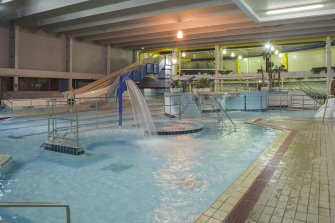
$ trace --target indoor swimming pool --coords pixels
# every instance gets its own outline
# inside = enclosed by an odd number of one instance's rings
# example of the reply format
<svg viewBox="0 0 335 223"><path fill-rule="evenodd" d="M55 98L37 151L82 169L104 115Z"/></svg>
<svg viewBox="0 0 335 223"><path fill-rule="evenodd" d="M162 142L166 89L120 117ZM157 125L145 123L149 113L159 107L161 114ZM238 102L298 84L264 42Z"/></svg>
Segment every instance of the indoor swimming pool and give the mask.
<svg viewBox="0 0 335 223"><path fill-rule="evenodd" d="M71 221L77 223L102 222L134 222L138 223L157 222L192 222L246 169L255 161L264 150L280 133L280 131L247 124L243 122L251 118L279 118L312 118L314 111L270 111L266 112L230 112L237 127L235 132L221 127L216 121L198 120L204 127L203 131L193 134L170 136L153 136L149 138L136 138L125 135L96 135L84 139L82 145L86 150L85 155L75 156L43 150L39 147L47 138L47 121L45 117L32 117L0 120L0 152L12 155L12 165L11 170L7 175L0 177L0 201L5 202L18 202L22 201L41 202L67 202L71 208ZM65 222L65 211L61 208L12 208L10 209L0 209L0 218L13 222Z"/></svg>

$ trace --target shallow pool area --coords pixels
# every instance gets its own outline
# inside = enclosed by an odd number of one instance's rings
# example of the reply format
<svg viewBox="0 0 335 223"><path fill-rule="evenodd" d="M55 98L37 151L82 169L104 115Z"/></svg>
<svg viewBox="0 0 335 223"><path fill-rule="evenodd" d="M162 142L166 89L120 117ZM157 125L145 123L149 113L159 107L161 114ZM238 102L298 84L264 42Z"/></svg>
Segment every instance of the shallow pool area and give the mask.
<svg viewBox="0 0 335 223"><path fill-rule="evenodd" d="M87 151L84 155L74 156L44 150L39 147L46 139L47 133L46 117L35 117L10 119L0 121L0 143L1 153L7 153L12 155L12 168L10 173L0 178L0 200L8 202L30 201L49 202L67 202L71 208L71 222L89 223L93 222L193 222L243 171L249 167L280 133L276 130L245 124L244 121L253 118L313 118L314 111L269 111L265 112L229 112L237 126L236 131L223 127L215 121L196 120L204 126L203 131L191 134L167 136L153 136L149 138L137 138L133 136L121 135L96 135L86 138L82 142ZM16 208L14 209L0 209L1 219L6 219L12 222L65 222L65 211L60 208Z"/></svg>

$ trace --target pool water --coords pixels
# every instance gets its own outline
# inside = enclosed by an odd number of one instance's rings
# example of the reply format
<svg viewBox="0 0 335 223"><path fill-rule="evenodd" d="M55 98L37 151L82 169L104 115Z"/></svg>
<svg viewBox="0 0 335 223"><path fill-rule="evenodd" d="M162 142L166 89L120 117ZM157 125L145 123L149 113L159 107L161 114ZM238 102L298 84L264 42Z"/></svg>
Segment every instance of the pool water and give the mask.
<svg viewBox="0 0 335 223"><path fill-rule="evenodd" d="M40 148L41 143L47 139L46 117L20 118L0 121L0 153L8 153L12 155L12 171L0 179L0 201L67 202L71 208L71 221L77 223L100 222L139 222L193 222L262 152L280 133L276 130L269 129L242 123L247 119L257 117L263 117L281 116L275 112L231 112L237 127L237 131L233 132L222 127L215 122L201 121L205 129L201 132L187 135L171 136L156 136L149 138L137 138L117 135L113 136L99 135L88 138L82 143L86 150L86 155L75 156L47 151ZM0 209L0 219L6 219L12 222L65 222L65 211L61 208L14 208L10 209ZM289 112L281 115L290 117ZM312 113L303 115L309 117Z"/></svg>

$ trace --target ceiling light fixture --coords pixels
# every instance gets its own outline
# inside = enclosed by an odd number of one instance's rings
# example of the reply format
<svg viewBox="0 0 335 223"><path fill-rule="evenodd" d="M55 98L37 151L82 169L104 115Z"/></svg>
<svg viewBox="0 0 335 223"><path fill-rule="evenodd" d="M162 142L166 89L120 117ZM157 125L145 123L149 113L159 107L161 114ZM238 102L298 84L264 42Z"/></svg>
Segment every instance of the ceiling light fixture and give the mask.
<svg viewBox="0 0 335 223"><path fill-rule="evenodd" d="M235 57L235 53L233 51L231 54L231 57Z"/></svg>
<svg viewBox="0 0 335 223"><path fill-rule="evenodd" d="M14 1L12 0L0 0L0 4L8 3L9 2Z"/></svg>
<svg viewBox="0 0 335 223"><path fill-rule="evenodd" d="M280 52L277 50L276 49L274 53L277 54Z"/></svg>
<svg viewBox="0 0 335 223"><path fill-rule="evenodd" d="M225 49L223 49L223 54L227 54L227 50Z"/></svg>
<svg viewBox="0 0 335 223"><path fill-rule="evenodd" d="M313 9L321 8L325 5L321 4L315 4L313 5L308 5L304 6L296 7L281 9L270 10L266 12L266 14L271 15L276 14L280 14L292 12L303 11Z"/></svg>
<svg viewBox="0 0 335 223"><path fill-rule="evenodd" d="M242 56L240 55L239 54L238 59L242 59Z"/></svg>
<svg viewBox="0 0 335 223"><path fill-rule="evenodd" d="M182 57L185 57L186 55L186 53L184 51L182 54Z"/></svg>
<svg viewBox="0 0 335 223"><path fill-rule="evenodd" d="M283 54L281 53L279 53L279 58L282 58L283 56Z"/></svg>
<svg viewBox="0 0 335 223"><path fill-rule="evenodd" d="M183 33L182 30L178 30L177 34L177 38L180 39L184 38L183 37Z"/></svg>
<svg viewBox="0 0 335 223"><path fill-rule="evenodd" d="M271 46L270 50L271 48L271 51L273 51L275 50L274 46Z"/></svg>
<svg viewBox="0 0 335 223"><path fill-rule="evenodd" d="M266 43L265 46L266 49L270 49L272 45L270 44L272 43Z"/></svg>

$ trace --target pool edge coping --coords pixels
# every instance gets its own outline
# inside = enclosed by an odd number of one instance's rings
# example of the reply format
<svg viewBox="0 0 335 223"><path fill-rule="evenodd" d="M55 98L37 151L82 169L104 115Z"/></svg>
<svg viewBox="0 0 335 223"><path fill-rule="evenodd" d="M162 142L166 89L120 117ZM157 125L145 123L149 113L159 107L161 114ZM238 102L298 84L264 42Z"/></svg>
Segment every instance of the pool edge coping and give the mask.
<svg viewBox="0 0 335 223"><path fill-rule="evenodd" d="M267 146L264 150L252 164L218 197L194 222L196 223L215 222L221 222L225 221L234 208L239 202L247 193L256 179L262 172L265 168L268 163L274 158L276 154L285 143L285 142L293 132L293 130L288 129L270 125L258 122L263 118L259 118L255 119L251 119L245 122L245 123L258 126L275 129L281 131L280 135L275 138L271 144ZM241 210L242 213L245 210Z"/></svg>

